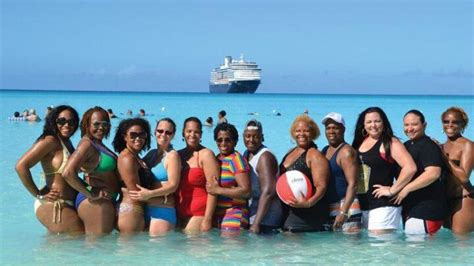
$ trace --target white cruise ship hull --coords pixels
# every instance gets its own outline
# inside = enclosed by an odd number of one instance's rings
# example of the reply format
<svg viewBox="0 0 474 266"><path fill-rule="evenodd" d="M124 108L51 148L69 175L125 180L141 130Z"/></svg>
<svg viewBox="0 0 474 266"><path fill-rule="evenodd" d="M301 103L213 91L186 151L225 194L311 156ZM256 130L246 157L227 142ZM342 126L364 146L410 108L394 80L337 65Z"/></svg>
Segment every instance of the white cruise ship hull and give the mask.
<svg viewBox="0 0 474 266"><path fill-rule="evenodd" d="M211 93L255 93L260 83L260 80L249 80L245 81L239 80L241 81L232 81L228 83L222 84L210 84L210 88L209 88Z"/></svg>

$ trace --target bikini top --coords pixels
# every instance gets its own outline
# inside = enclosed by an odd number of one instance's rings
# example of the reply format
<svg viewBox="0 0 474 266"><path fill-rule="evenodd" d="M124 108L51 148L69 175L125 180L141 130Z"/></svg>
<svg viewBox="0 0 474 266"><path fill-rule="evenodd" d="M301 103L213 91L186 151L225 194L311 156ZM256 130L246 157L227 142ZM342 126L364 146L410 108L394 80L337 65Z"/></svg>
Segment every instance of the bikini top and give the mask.
<svg viewBox="0 0 474 266"><path fill-rule="evenodd" d="M105 172L114 171L117 167L117 156L112 152L103 146L95 143L91 140L92 145L96 148L99 153L99 162L97 166L93 171L94 172Z"/></svg>
<svg viewBox="0 0 474 266"><path fill-rule="evenodd" d="M42 173L46 176L49 175L58 174L62 174L64 169L71 154L70 153L68 149L61 139L60 137L59 139L60 143L61 143L63 155L62 161L60 166L56 171L48 173Z"/></svg>
<svg viewBox="0 0 474 266"><path fill-rule="evenodd" d="M168 153L166 153L158 164L154 166L151 170L156 180L160 182L164 182L168 181L168 174L164 166L164 164L168 155Z"/></svg>

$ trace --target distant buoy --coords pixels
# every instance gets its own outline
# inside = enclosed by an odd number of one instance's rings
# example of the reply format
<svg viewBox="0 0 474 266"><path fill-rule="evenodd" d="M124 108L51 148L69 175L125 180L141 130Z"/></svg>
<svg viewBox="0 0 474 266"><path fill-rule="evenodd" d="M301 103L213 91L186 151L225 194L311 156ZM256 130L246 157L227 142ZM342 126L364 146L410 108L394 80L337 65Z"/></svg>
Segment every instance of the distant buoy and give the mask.
<svg viewBox="0 0 474 266"><path fill-rule="evenodd" d="M165 107L161 107L161 111L165 111L166 108Z"/></svg>

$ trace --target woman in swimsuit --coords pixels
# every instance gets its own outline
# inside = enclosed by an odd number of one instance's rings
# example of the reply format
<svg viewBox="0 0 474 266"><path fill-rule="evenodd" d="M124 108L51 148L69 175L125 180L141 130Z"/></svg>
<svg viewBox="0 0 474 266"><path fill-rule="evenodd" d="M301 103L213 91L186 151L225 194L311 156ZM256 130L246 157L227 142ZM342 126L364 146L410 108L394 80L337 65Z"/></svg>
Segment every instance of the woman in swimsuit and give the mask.
<svg viewBox="0 0 474 266"><path fill-rule="evenodd" d="M308 200L303 197L297 197L288 205L282 203L284 212L283 219L283 230L293 232L323 231L323 225L328 218L328 203L325 196L330 176L330 171L328 162L324 155L318 150L314 140L318 138L320 134L317 124L306 114L297 116L290 128L290 133L292 137L296 142L296 147L292 148L284 157L280 166L280 173L282 174L290 170L298 170L307 176L312 184L314 193Z"/></svg>
<svg viewBox="0 0 474 266"><path fill-rule="evenodd" d="M177 152L172 148L171 141L175 135L176 127L174 121L169 118L163 118L156 123L155 134L158 148L150 151L144 158L145 163L150 167L153 174L152 183L152 187L148 188L138 185L138 190L133 191L129 194L132 199L146 202L145 213L145 218L146 222L149 226L149 232L150 236L157 236L162 235L174 229L176 224L176 219L175 198L174 194L178 187L180 178L181 168L181 163Z"/></svg>
<svg viewBox="0 0 474 266"><path fill-rule="evenodd" d="M115 218L115 203L119 190L116 155L106 147L101 141L109 135L111 126L109 117L106 111L102 108L97 106L87 110L84 114L81 123L81 134L82 138L77 148L70 158L63 172L63 176L70 185L79 192L76 198L75 205L80 217L84 223L86 234L108 234L113 230ZM80 171L84 172L85 180L80 179L78 175Z"/></svg>
<svg viewBox="0 0 474 266"><path fill-rule="evenodd" d="M187 147L178 151L182 164L181 179L177 193L177 211L180 222L184 232L192 234L209 231L212 227L212 219L215 210L217 199L214 195L208 194L206 190L206 182L211 182L213 178L219 176L220 172L219 165L213 152L200 144L202 135L202 123L197 117L189 117L184 122L182 135Z"/></svg>
<svg viewBox="0 0 474 266"><path fill-rule="evenodd" d="M117 163L117 167L119 172L122 183L122 199L117 209L118 213L118 218L117 225L119 232L127 234L134 233L143 231L145 227L143 203L134 199L128 194L139 190L140 185L144 187L150 187L152 181L150 171L144 162L140 159L139 154L143 151L149 149L151 140L150 133L150 127L149 122L141 118L126 119L121 121L118 127L113 141L113 145L116 152L119 152Z"/></svg>
<svg viewBox="0 0 474 266"><path fill-rule="evenodd" d="M425 131L427 125L423 114L417 110L410 110L405 115L403 121L404 132L409 139L404 145L416 163L417 171L412 181L399 192L394 203L402 205L402 214L405 234L434 234L440 229L447 215L445 176L446 169L442 151L439 146L428 136L426 136Z"/></svg>
<svg viewBox="0 0 474 266"><path fill-rule="evenodd" d="M212 219L216 206L217 198L213 195L207 193L206 188L206 182L210 182L212 178L219 175L219 165L213 152L209 149L201 145L202 129L202 122L196 117L188 117L184 122L182 135L187 147L178 151L182 166L181 177L177 194L177 202L176 207L181 226L184 232L192 234L209 231L212 227Z"/></svg>
<svg viewBox="0 0 474 266"><path fill-rule="evenodd" d="M376 234L390 233L398 229L401 222L401 207L393 202L398 193L409 183L416 171L416 166L412 158L404 146L398 139L394 137L390 123L384 111L378 107L370 107L363 111L358 118L354 135L353 146L357 151L362 164L358 182L358 196L363 212L363 226L368 228L369 232ZM397 170L399 165L400 171Z"/></svg>
<svg viewBox="0 0 474 266"><path fill-rule="evenodd" d="M441 116L443 126L443 130L447 137L447 141L442 146L444 153L449 161L449 165L452 171L452 179L448 179L448 196L450 203L450 211L452 216L451 221L451 228L455 234L463 234L474 231L474 190L470 178L474 163L474 145L472 141L462 136L462 134L467 126L469 120L467 115L464 110L458 107L450 107Z"/></svg>
<svg viewBox="0 0 474 266"><path fill-rule="evenodd" d="M19 160L16 165L16 170L23 184L32 196L36 198L35 205L35 212L38 219L50 232L54 233L71 232L83 232L84 228L83 224L74 208L74 202L77 192L70 186L65 181L61 175L69 156L74 150L70 137L78 130L79 118L77 111L70 106L60 105L53 109L45 119L45 124L41 135L34 144ZM40 190L34 182L30 169L39 162L41 162L46 183L45 187Z"/></svg>
<svg viewBox="0 0 474 266"><path fill-rule="evenodd" d="M221 165L220 178L214 177L206 186L208 193L217 196L217 202L214 217L214 223L221 231L223 235L234 235L239 234L242 229L248 229L249 221L248 199L251 195L250 182L250 168L245 158L239 152L235 150L238 140L238 133L234 125L226 123L222 123L217 125L214 131L214 139L220 152L217 157Z"/></svg>

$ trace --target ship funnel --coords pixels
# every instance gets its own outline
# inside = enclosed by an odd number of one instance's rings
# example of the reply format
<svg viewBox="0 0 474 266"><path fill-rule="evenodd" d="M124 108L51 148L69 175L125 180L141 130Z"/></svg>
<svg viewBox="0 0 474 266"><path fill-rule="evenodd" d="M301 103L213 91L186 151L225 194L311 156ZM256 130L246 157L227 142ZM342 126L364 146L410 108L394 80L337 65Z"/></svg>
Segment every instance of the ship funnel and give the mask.
<svg viewBox="0 0 474 266"><path fill-rule="evenodd" d="M232 61L232 57L230 56L225 56L224 61L224 65L225 67L229 67L229 66Z"/></svg>

